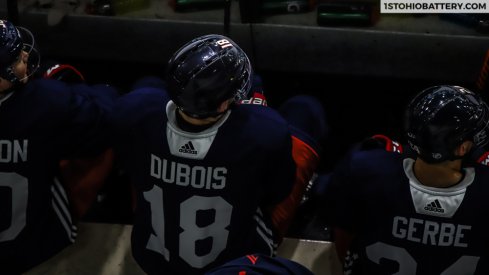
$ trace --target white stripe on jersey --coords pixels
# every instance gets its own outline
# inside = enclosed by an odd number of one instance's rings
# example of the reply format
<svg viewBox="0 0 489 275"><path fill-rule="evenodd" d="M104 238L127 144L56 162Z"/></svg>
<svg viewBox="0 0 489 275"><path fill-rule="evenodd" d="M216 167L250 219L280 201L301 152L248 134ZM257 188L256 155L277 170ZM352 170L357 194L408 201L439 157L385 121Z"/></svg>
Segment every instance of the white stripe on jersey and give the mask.
<svg viewBox="0 0 489 275"><path fill-rule="evenodd" d="M77 228L73 225L70 213L68 209L68 204L67 196L62 186L57 178L54 179L55 182L51 189L53 196L52 202L52 206L64 228L67 234L68 239L73 243L74 243L77 234L76 232Z"/></svg>
<svg viewBox="0 0 489 275"><path fill-rule="evenodd" d="M51 188L51 190L54 196L55 201L56 201L58 206L64 215L65 219L70 223L68 224L72 224L72 221L70 212L68 208L69 207L69 203L65 191L64 193L64 189L57 178L54 179L54 184Z"/></svg>
<svg viewBox="0 0 489 275"><path fill-rule="evenodd" d="M62 197L64 204L69 205L69 203L68 198L63 186L61 184L58 178L55 178L54 181L54 186L57 190L57 193Z"/></svg>
<svg viewBox="0 0 489 275"><path fill-rule="evenodd" d="M267 245L269 247L270 251L269 255L275 256L278 244L275 243L273 239L273 233L271 229L266 224L263 219L263 215L260 208L258 208L254 216L254 220L258 223L256 228L257 232L262 238Z"/></svg>
<svg viewBox="0 0 489 275"><path fill-rule="evenodd" d="M257 222L258 224L264 232L270 238L274 237L273 236L273 231L269 228L268 228L263 219L263 214L260 208L258 208L254 216L254 218Z"/></svg>

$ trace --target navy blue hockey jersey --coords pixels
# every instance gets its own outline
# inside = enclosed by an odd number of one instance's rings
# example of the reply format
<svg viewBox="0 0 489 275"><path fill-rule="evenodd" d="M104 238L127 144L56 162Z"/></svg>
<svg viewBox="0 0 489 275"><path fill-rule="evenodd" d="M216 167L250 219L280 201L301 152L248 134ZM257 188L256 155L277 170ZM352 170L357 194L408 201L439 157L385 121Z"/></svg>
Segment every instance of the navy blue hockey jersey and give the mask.
<svg viewBox="0 0 489 275"><path fill-rule="evenodd" d="M263 275L314 275L311 271L301 264L287 258L279 257L272 257L261 254L254 254L250 255L247 255L231 261L221 266L215 268L210 271L205 273L205 275Z"/></svg>
<svg viewBox="0 0 489 275"><path fill-rule="evenodd" d="M488 274L489 238L487 231L489 208L489 201L486 197L489 192L489 168L478 164L465 168L465 177L461 182L451 188L435 188L423 186L414 176L412 166L415 161L404 154L388 152L383 149L356 151L341 162L332 177L329 199L334 200L333 217L334 225L355 235L358 249L358 265L354 267L352 274L458 274Z"/></svg>
<svg viewBox="0 0 489 275"><path fill-rule="evenodd" d="M229 111L212 127L197 133L184 132L177 125L175 115L176 107L164 91L152 88L147 88L134 91L122 97L116 105L114 119L116 139L116 156L122 164L135 186L137 196L134 226L132 234L132 246L133 256L141 267L149 274L201 274L206 270L235 258L254 252L260 252L271 255L276 245L273 241L273 232L267 220L266 208L278 203L288 195L293 185L295 168L291 152L291 138L286 122L272 109L255 105L239 105Z"/></svg>
<svg viewBox="0 0 489 275"><path fill-rule="evenodd" d="M108 145L107 116L113 100L117 94L115 90L106 86L67 85L58 81L41 79L31 81L24 87L0 99L0 274L16 274L42 262L73 242L76 236L76 228L71 217L66 193L63 187L55 178L58 172L60 159L97 154Z"/></svg>

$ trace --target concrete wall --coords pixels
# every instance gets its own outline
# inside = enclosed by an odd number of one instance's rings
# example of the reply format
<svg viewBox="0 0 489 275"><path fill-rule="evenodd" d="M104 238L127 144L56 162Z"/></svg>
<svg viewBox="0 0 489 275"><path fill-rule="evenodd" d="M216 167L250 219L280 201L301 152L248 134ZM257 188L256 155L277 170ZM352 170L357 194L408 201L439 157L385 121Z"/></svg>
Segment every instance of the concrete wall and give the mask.
<svg viewBox="0 0 489 275"><path fill-rule="evenodd" d="M349 27L324 27L315 25L316 11L302 14L273 16L261 23L253 24L241 24L237 18L237 4L234 5L230 30L230 34L250 56L257 70L268 70L401 78L446 80L472 83L476 81L486 52L489 48L489 37L472 29L440 19L435 15L420 17L392 16L384 15L375 26L359 28ZM208 11L204 13L175 13L166 5L160 5L141 16L125 16L113 17L72 14L65 17L56 25L48 24L49 13L29 10L20 14L21 24L35 32L42 54L71 58L159 64L166 62L174 51L185 42L199 35L223 32L222 11Z"/></svg>
<svg viewBox="0 0 489 275"><path fill-rule="evenodd" d="M24 275L40 275L45 274L68 275L143 275L144 273L136 263L132 257L130 247L130 234L132 229L131 225L110 224L98 223L81 223L79 226L77 241L71 246L67 248L57 255ZM314 274L321 275L340 275L340 265L337 259L333 244L329 242L312 241L286 238L278 250L278 255L298 262L310 269Z"/></svg>

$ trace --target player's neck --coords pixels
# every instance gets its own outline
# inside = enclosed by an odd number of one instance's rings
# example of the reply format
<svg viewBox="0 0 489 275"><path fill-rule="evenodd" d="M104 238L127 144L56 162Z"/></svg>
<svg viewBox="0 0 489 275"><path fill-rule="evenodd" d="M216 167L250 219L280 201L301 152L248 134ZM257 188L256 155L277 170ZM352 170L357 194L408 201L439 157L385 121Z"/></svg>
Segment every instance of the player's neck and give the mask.
<svg viewBox="0 0 489 275"><path fill-rule="evenodd" d="M220 119L222 115L222 114L219 115L215 117L202 118L204 119L190 117L180 110L178 110L178 115L186 121L187 123L198 126L210 125L214 123Z"/></svg>
<svg viewBox="0 0 489 275"><path fill-rule="evenodd" d="M211 127L219 120L222 115L210 118L200 119L193 118L187 115L178 109L176 112L176 122L179 128L185 131L195 133L203 131Z"/></svg>
<svg viewBox="0 0 489 275"><path fill-rule="evenodd" d="M181 110L177 109L178 114L176 115L180 115L183 120L188 123L197 126L202 126L209 125L209 126L217 122L223 115L232 105L235 99L231 98L222 102L219 106L216 111L219 115L211 117L203 118L195 118L190 116L186 114Z"/></svg>
<svg viewBox="0 0 489 275"><path fill-rule="evenodd" d="M453 186L457 184L463 179L464 175L462 168L462 160L446 161L442 163L434 164L428 163L418 158L415 162L413 167L413 171L416 177L420 183L426 186L440 188L447 188Z"/></svg>

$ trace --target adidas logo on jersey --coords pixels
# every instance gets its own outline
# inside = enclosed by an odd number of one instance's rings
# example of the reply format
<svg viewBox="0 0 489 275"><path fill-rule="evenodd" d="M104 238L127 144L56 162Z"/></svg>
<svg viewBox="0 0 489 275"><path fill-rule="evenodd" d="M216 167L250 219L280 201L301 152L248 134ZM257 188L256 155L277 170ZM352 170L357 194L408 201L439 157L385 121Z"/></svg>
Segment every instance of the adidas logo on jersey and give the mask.
<svg viewBox="0 0 489 275"><path fill-rule="evenodd" d="M183 153L192 154L196 155L197 153L197 152L194 147L191 141L189 141L189 142L181 146L181 149L180 147L179 152Z"/></svg>
<svg viewBox="0 0 489 275"><path fill-rule="evenodd" d="M442 207L438 199L436 199L432 202L427 204L424 209L428 211L443 213L446 211L442 208Z"/></svg>

